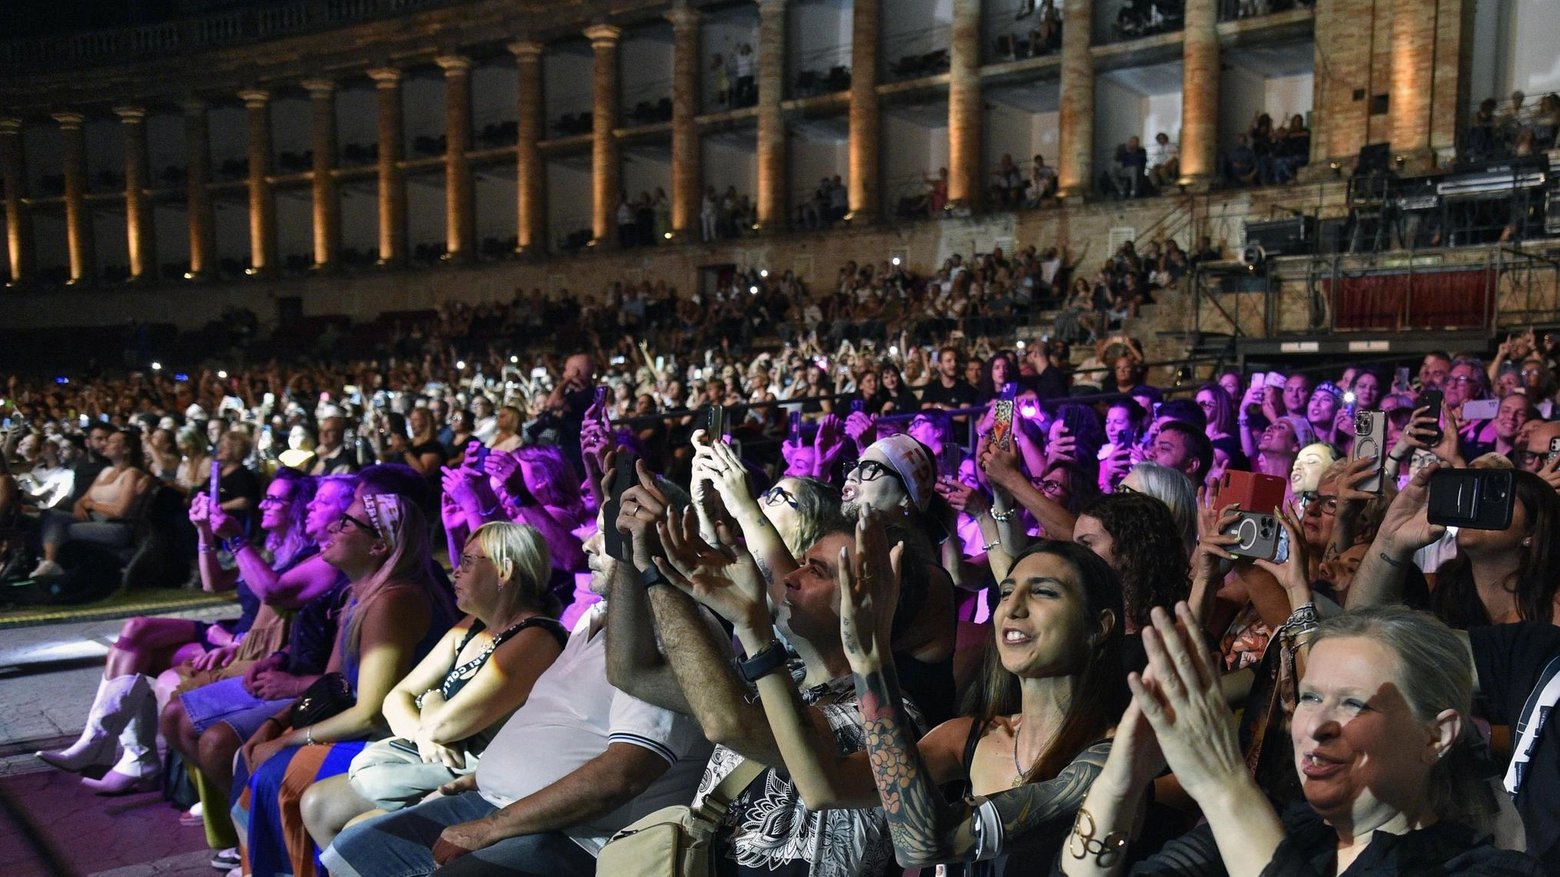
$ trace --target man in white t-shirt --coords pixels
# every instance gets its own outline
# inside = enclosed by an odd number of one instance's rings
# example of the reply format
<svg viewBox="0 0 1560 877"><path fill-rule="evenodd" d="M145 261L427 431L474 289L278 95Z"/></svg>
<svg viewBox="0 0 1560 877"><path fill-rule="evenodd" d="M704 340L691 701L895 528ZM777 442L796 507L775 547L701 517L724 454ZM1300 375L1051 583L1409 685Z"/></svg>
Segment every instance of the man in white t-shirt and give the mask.
<svg viewBox="0 0 1560 877"><path fill-rule="evenodd" d="M342 832L321 859L337 877L466 873L501 874L521 873L589 877L596 872L596 856L612 834L654 810L690 801L713 748L692 718L648 704L612 686L607 678L606 603L595 604L577 624L562 654L536 681L525 704L508 719L483 754L476 772L443 788L444 795L407 809L361 823ZM608 581L593 555L591 590L604 595Z"/></svg>
<svg viewBox="0 0 1560 877"><path fill-rule="evenodd" d="M1171 143L1166 133L1162 132L1156 135L1154 143L1147 148L1148 173L1150 181L1156 190L1163 191L1168 187L1175 184L1179 176L1178 149L1176 145Z"/></svg>

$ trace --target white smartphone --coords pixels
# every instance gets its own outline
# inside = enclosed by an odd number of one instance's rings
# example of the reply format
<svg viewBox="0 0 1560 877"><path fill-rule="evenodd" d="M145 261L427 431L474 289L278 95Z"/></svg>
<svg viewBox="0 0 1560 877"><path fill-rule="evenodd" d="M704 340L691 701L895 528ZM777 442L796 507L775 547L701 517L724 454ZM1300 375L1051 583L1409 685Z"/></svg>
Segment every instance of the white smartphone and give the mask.
<svg viewBox="0 0 1560 877"><path fill-rule="evenodd" d="M1478 420L1491 420L1497 416L1499 408L1499 400L1493 399L1484 399L1482 400L1472 400L1465 403L1462 407L1460 414L1461 419L1465 421Z"/></svg>

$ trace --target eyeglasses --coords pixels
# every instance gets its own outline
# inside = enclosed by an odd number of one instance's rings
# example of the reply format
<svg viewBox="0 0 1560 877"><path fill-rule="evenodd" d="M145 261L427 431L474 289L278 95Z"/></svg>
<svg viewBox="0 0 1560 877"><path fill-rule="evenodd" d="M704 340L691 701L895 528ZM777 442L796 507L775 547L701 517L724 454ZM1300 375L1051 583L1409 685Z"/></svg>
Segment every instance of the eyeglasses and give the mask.
<svg viewBox="0 0 1560 877"><path fill-rule="evenodd" d="M1536 462L1543 462L1547 460L1548 453L1543 451L1537 452L1530 451L1523 449L1517 449L1512 452L1513 462L1520 467L1527 467Z"/></svg>
<svg viewBox="0 0 1560 877"><path fill-rule="evenodd" d="M781 486L777 485L761 493L761 498L765 505L774 505L783 502L793 509L798 509L798 502L796 496Z"/></svg>
<svg viewBox="0 0 1560 877"><path fill-rule="evenodd" d="M905 486L903 478L893 468L874 460L858 460L845 471L845 476L847 480L853 477L862 482L869 482L877 480L886 475L899 482L901 486Z"/></svg>
<svg viewBox="0 0 1560 877"><path fill-rule="evenodd" d="M1042 479L1031 483L1034 487L1047 496L1054 496L1065 493L1067 486L1065 482L1055 479Z"/></svg>
<svg viewBox="0 0 1560 877"><path fill-rule="evenodd" d="M1320 514L1330 516L1336 515L1338 503L1338 495L1322 494L1312 491L1304 491L1300 496L1307 515L1314 507Z"/></svg>
<svg viewBox="0 0 1560 877"><path fill-rule="evenodd" d="M369 523L344 512L332 528L330 532L337 533L344 532L347 528L347 524L351 524L353 529L366 532L376 537L380 535L378 530Z"/></svg>
<svg viewBox="0 0 1560 877"><path fill-rule="evenodd" d="M289 504L290 498L267 495L260 498L259 505L263 506L270 505L279 506Z"/></svg>
<svg viewBox="0 0 1560 877"><path fill-rule="evenodd" d="M459 557L460 563L458 569L471 569L478 561L491 559L483 555L461 554Z"/></svg>

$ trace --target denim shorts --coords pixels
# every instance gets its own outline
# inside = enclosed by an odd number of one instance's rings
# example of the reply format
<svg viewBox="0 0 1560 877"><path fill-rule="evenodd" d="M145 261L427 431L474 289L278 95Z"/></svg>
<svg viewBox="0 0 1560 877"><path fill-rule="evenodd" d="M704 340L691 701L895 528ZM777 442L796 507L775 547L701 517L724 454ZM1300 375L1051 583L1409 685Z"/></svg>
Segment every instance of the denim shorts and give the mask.
<svg viewBox="0 0 1560 877"><path fill-rule="evenodd" d="M187 715L197 733L202 733L217 722L226 722L236 733L240 741L248 740L265 721L283 710L294 699L262 700L252 695L245 689L242 677L231 677L181 694L180 699Z"/></svg>

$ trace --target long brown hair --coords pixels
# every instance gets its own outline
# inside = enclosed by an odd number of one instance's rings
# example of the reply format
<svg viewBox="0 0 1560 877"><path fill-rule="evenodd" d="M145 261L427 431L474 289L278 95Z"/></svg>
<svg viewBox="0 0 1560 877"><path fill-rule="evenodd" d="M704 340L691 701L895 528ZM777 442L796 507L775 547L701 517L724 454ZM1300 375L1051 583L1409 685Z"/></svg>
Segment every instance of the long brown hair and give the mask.
<svg viewBox="0 0 1560 877"><path fill-rule="evenodd" d="M1013 562L1013 569L1033 554L1049 554L1064 560L1078 576L1083 605L1084 624L1092 630L1101 612L1111 610L1116 620L1107 633L1090 648L1061 727L1040 757L1025 771L1024 782L1038 782L1053 778L1086 747L1105 737L1117 722L1130 696L1122 660L1124 610L1121 583L1115 572L1093 552L1075 543L1043 540L1022 552ZM975 716L984 732L999 717L1018 713L1021 708L1021 679L1002 665L993 638L987 641L981 680L969 689L962 713Z"/></svg>

